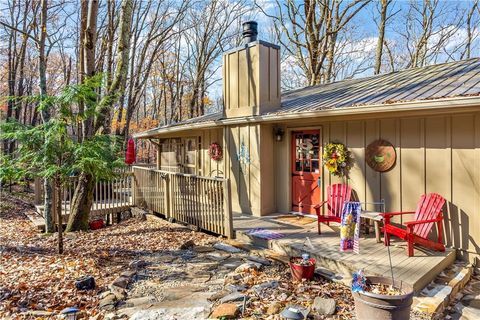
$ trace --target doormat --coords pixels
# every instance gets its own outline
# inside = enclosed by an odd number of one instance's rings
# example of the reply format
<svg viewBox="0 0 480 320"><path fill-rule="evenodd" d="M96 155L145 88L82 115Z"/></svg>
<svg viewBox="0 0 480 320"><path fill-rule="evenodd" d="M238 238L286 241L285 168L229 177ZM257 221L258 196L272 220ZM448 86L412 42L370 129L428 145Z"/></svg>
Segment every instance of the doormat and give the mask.
<svg viewBox="0 0 480 320"><path fill-rule="evenodd" d="M246 232L246 234L252 236L263 239L270 240L283 238L286 235L276 232L272 231L262 228L254 228L256 229L251 229Z"/></svg>
<svg viewBox="0 0 480 320"><path fill-rule="evenodd" d="M279 221L293 224L298 225L306 225L317 221L317 219L309 217L304 216L290 215L285 215L287 216L282 216L275 218L275 219Z"/></svg>

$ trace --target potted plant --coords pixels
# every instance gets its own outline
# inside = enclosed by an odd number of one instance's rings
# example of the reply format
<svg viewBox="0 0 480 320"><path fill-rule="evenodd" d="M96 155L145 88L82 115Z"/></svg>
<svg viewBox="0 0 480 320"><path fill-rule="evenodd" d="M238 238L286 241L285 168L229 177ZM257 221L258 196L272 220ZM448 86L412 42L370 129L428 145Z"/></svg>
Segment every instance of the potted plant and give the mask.
<svg viewBox="0 0 480 320"><path fill-rule="evenodd" d="M316 260L313 258L309 258L309 254L304 253L301 257L291 257L289 263L290 268L292 276L295 280L302 281L302 279L312 280L314 275Z"/></svg>
<svg viewBox="0 0 480 320"><path fill-rule="evenodd" d="M385 277L364 277L360 272L353 275L352 292L355 304L356 316L358 320L378 320L382 319L403 320L409 319L411 306L413 301L413 288L409 285L400 281L393 282L391 278ZM360 285L357 283L363 283Z"/></svg>

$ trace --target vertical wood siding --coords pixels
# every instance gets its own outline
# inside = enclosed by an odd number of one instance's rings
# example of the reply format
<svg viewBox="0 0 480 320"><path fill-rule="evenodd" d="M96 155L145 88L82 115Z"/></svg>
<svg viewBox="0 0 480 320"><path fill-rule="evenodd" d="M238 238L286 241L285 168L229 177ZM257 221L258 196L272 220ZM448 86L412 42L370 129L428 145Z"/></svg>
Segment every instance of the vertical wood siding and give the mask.
<svg viewBox="0 0 480 320"><path fill-rule="evenodd" d="M330 141L337 141L347 144L355 158L355 165L351 171L348 182L354 189L360 201L371 202L385 199L387 211L413 211L421 194L432 192L437 192L446 198L448 204L445 210L445 237L446 245L474 252L480 253L480 112L466 114L454 114L434 116L373 119L345 121L332 121L312 120L301 123L291 122L283 125L289 128L298 128L302 126L314 126L322 128L324 144ZM288 154L288 141L275 144L274 154L284 160L275 162L275 198L278 212L290 212L290 183L288 162L284 155ZM365 162L365 147L377 138L388 140L396 147L397 161L393 169L384 173L379 173L371 169ZM346 180L331 176L324 168L323 173L323 197L325 197L326 186Z"/></svg>

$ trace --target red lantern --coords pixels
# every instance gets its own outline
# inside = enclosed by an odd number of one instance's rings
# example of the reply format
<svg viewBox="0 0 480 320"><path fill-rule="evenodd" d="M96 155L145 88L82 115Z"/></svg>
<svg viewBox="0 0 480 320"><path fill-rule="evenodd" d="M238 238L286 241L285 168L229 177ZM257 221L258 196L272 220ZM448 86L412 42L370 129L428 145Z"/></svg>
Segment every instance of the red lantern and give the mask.
<svg viewBox="0 0 480 320"><path fill-rule="evenodd" d="M136 161L135 148L135 144L133 139L131 137L128 141L128 143L126 153L125 162L127 165L131 165L132 164Z"/></svg>

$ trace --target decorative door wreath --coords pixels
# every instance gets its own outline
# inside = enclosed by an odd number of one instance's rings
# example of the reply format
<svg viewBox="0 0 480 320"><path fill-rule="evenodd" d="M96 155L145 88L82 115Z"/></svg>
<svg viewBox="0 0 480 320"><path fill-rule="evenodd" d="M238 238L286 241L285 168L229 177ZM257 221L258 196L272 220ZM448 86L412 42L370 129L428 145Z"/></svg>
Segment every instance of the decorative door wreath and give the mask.
<svg viewBox="0 0 480 320"><path fill-rule="evenodd" d="M374 170L380 172L384 172L388 171L394 167L396 160L396 154L394 146L389 142L382 139L378 139L369 144L366 149L366 161L369 166Z"/></svg>
<svg viewBox="0 0 480 320"><path fill-rule="evenodd" d="M327 168L330 173L334 175L339 177L348 176L349 171L353 165L353 159L351 153L344 144L340 143L334 143L332 142L327 144L324 148L323 156L322 157L324 166Z"/></svg>
<svg viewBox="0 0 480 320"><path fill-rule="evenodd" d="M208 151L210 158L216 161L220 161L221 160L223 155L222 148L217 142L214 142L210 144Z"/></svg>

